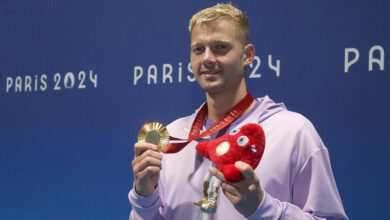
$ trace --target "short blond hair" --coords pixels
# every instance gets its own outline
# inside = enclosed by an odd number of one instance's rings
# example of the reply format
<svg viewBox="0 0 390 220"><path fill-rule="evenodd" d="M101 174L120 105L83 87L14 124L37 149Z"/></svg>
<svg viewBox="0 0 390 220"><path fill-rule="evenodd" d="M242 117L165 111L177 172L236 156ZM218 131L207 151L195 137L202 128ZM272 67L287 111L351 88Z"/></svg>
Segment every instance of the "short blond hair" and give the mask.
<svg viewBox="0 0 390 220"><path fill-rule="evenodd" d="M249 22L247 16L239 9L235 7L230 3L228 4L218 4L212 7L207 8L200 11L193 15L189 23L189 31L190 36L195 25L196 24L205 23L223 18L231 18L236 25L236 27L240 30L240 34L242 38L241 41L244 45L248 44L249 26Z"/></svg>

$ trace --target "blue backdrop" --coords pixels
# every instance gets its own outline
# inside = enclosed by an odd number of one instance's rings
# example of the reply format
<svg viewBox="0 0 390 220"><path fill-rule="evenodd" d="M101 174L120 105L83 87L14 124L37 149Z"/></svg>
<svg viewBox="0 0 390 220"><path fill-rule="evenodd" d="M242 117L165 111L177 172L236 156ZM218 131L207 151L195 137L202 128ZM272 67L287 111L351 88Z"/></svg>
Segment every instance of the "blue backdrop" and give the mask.
<svg viewBox="0 0 390 220"><path fill-rule="evenodd" d="M138 131L145 121L159 121L166 124L179 117L191 114L205 99L203 92L194 81L189 68L189 36L187 32L188 19L198 10L214 5L215 1L140 1L44 0L38 1L16 0L1 0L0 8L0 219L127 219L131 208L126 196L132 185L131 161ZM292 1L247 0L232 2L246 12L251 22L250 40L255 46L257 57L252 67L248 69L248 86L253 96L259 97L267 94L277 102L284 102L289 109L303 114L313 122L329 150L335 177L347 214L352 219L389 219L388 205L390 178L389 142L390 84L389 58L390 40L390 3L384 0L362 1L312 1L308 0Z"/></svg>

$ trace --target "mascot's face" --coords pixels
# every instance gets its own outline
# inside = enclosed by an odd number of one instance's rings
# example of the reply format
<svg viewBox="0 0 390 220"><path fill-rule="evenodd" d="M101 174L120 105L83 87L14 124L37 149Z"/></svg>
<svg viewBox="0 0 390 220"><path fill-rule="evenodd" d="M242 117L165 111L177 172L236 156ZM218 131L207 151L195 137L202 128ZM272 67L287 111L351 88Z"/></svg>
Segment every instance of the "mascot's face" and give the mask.
<svg viewBox="0 0 390 220"><path fill-rule="evenodd" d="M201 142L196 146L196 150L202 155L207 158L213 161L217 168L223 172L226 178L225 170L227 166L229 167L233 166L235 162L240 161L247 163L254 169L256 168L259 163L264 151L265 145L265 140L264 133L260 125L256 124L247 124L240 128L233 129L229 134L220 137L216 139L211 141Z"/></svg>
<svg viewBox="0 0 390 220"><path fill-rule="evenodd" d="M235 150L237 150L242 151L247 148L249 147L250 151L254 153L256 153L256 146L249 143L249 137L243 134L239 133L240 130L239 129L235 129L231 131L229 135L231 135L235 137L231 139L233 140L226 140L221 142L217 145L215 150L216 155L219 156L223 155L228 152L231 146L237 146L238 144L239 148ZM234 149L231 151L235 151ZM240 135L235 135L238 134Z"/></svg>

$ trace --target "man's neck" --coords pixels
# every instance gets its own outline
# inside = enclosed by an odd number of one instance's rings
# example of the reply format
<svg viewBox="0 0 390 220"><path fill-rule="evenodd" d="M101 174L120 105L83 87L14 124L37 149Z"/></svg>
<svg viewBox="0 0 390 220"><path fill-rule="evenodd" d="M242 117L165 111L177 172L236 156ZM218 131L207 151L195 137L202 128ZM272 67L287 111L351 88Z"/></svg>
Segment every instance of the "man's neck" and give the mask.
<svg viewBox="0 0 390 220"><path fill-rule="evenodd" d="M208 116L211 121L216 122L219 120L232 108L236 105L245 97L247 93L246 88L243 90L238 92L230 93L230 94L227 92L215 94L210 94L206 93L207 104L208 110ZM248 108L243 114L243 115L249 112L254 106L256 102L255 103L255 99L250 106Z"/></svg>

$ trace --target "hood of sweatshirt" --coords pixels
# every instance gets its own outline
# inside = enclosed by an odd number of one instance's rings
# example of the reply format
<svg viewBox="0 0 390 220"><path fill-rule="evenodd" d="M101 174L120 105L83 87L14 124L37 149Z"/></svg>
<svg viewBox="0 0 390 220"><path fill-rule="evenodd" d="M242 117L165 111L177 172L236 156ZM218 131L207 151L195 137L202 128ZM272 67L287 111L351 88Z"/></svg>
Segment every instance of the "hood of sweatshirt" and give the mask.
<svg viewBox="0 0 390 220"><path fill-rule="evenodd" d="M260 124L267 119L278 113L287 109L283 103L276 103L267 96L256 99L257 103L249 112L242 116L237 119L229 125L227 130L230 130L234 128L245 124L257 122L259 124ZM192 115L182 118L178 119L167 126L170 134L178 138L186 139L187 138L192 125L194 119L196 115L200 109L200 106ZM207 124L202 130L202 132L206 130ZM210 123L209 119L206 123Z"/></svg>

